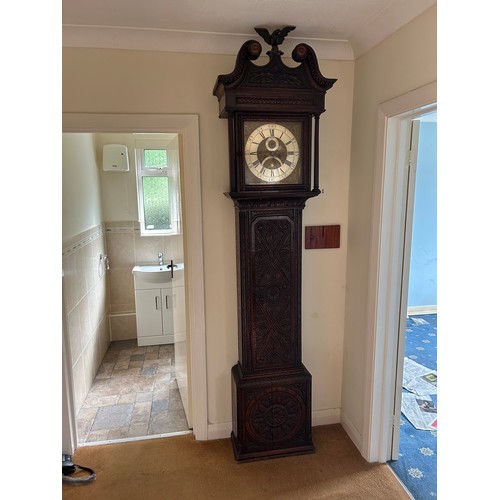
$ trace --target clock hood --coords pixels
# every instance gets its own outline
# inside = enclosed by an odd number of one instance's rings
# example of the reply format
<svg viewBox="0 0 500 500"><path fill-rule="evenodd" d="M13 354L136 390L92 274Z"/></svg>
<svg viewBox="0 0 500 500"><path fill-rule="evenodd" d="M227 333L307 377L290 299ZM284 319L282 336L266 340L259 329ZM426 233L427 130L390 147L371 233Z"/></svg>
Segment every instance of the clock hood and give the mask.
<svg viewBox="0 0 500 500"><path fill-rule="evenodd" d="M292 59L300 64L295 67L289 67L282 60L280 51L268 51L269 61L264 65L258 65L252 62L258 59L262 51L262 45L257 40L249 40L243 44L239 51L233 71L229 74L219 75L212 93L219 98L219 117L226 118L229 111L254 111L264 107L269 111L280 111L291 106L299 113L322 113L324 109L324 99L326 91L332 87L337 80L324 77L320 71L316 55L314 51L308 44L302 43L296 46L292 53ZM258 95L254 95L256 88L260 89ZM264 86L267 92L261 92Z"/></svg>

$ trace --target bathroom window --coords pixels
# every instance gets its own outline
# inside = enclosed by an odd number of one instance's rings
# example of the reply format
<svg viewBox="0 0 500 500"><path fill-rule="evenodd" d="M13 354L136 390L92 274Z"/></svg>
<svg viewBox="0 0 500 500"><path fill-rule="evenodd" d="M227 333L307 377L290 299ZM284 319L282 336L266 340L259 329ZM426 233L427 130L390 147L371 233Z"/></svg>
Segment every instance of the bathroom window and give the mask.
<svg viewBox="0 0 500 500"><path fill-rule="evenodd" d="M168 145L163 141L137 140L136 146L137 183L139 218L142 236L178 234L180 230L179 187L179 174L177 149L170 144Z"/></svg>

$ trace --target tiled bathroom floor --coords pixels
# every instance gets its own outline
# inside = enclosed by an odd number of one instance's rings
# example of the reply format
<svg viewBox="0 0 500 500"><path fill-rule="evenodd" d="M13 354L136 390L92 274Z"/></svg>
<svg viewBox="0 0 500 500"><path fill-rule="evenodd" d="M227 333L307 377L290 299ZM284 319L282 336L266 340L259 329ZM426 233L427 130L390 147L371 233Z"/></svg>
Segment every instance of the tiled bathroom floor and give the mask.
<svg viewBox="0 0 500 500"><path fill-rule="evenodd" d="M78 443L85 443L112 440L184 431L189 430L175 376L174 345L149 346L139 347L136 340L112 342L106 353L92 386L77 417Z"/></svg>

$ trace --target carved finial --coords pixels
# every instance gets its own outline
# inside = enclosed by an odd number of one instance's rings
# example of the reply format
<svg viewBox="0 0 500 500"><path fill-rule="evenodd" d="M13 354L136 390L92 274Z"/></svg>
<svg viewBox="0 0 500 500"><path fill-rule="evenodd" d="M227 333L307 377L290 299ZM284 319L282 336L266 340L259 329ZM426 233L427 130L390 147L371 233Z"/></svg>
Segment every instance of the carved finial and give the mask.
<svg viewBox="0 0 500 500"><path fill-rule="evenodd" d="M278 49L278 46L282 44L285 38L289 32L295 29L295 26L287 26L280 29L275 30L270 34L267 28L254 28L257 33L263 38L265 42L272 46L271 51L267 54L283 55L283 52Z"/></svg>

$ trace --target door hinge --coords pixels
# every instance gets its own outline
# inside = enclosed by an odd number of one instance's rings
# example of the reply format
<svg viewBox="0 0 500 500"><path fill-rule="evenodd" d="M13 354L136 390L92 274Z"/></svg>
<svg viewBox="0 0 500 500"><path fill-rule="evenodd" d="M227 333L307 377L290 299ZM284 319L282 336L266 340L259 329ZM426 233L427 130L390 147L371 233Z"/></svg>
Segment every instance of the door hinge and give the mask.
<svg viewBox="0 0 500 500"><path fill-rule="evenodd" d="M400 424L400 416L398 415L393 415L392 418L392 427L395 428L399 426Z"/></svg>
<svg viewBox="0 0 500 500"><path fill-rule="evenodd" d="M410 172L413 174L417 173L416 172L417 165L416 163L416 159L417 155L411 150L408 151L407 160L407 166L408 172Z"/></svg>

